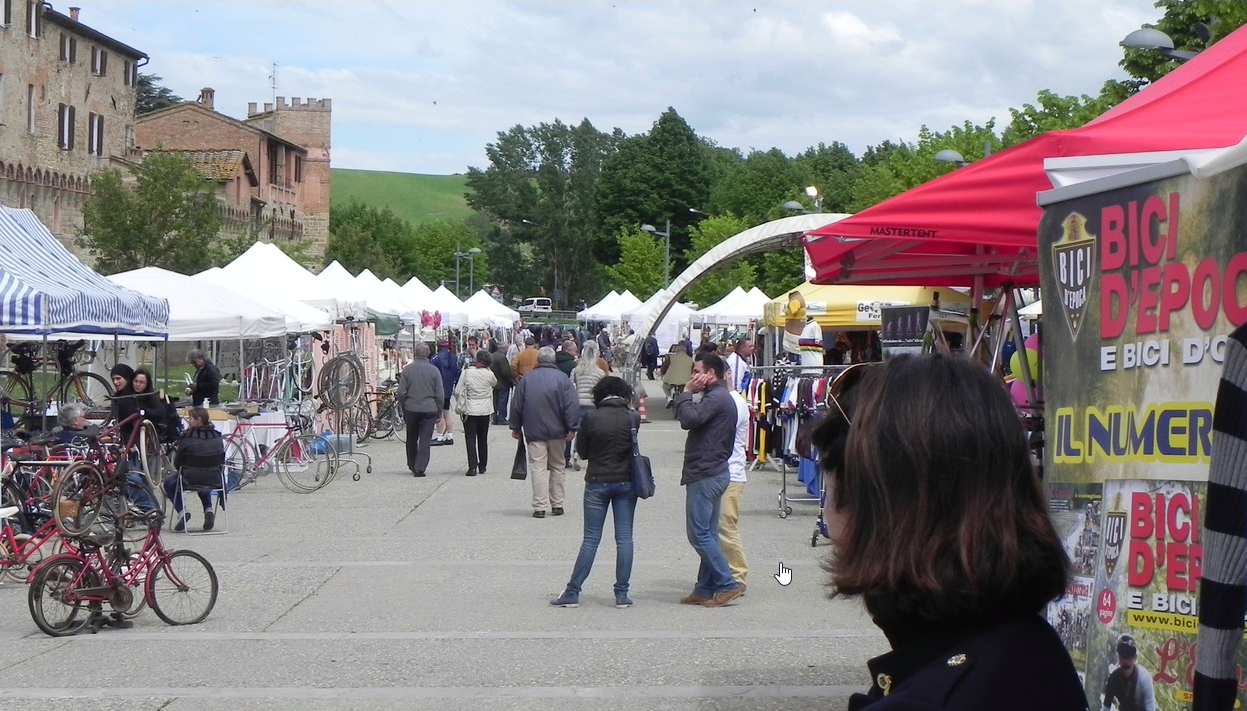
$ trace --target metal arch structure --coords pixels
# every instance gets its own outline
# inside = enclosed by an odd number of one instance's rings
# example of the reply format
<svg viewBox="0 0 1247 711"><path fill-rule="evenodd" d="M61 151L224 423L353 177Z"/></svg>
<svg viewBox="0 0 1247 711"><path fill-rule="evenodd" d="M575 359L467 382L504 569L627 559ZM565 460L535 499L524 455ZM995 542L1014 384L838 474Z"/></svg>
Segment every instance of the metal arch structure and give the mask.
<svg viewBox="0 0 1247 711"><path fill-rule="evenodd" d="M640 350L672 307L695 280L710 270L738 258L752 254L781 249L802 246L802 236L808 231L821 228L850 216L844 213L815 213L796 215L774 220L748 229L720 243L687 267L663 292L658 302L659 308L652 312L632 345L629 362L639 363Z"/></svg>

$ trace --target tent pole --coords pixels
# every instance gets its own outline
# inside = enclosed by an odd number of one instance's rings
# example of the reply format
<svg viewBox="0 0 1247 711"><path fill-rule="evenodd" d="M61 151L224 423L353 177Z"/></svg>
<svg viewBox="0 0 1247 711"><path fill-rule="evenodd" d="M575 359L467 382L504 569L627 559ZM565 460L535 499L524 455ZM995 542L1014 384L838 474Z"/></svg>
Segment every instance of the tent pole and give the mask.
<svg viewBox="0 0 1247 711"><path fill-rule="evenodd" d="M1009 298L1007 306L1009 315L1013 329L1013 335L1017 351L1019 355L1018 361L1021 374L1026 390L1028 405L1033 409L1038 407L1038 392L1034 377L1030 370L1029 362L1025 354L1025 340L1022 334L1021 321L1016 301L1013 297L1013 289L1012 284L1005 284L1009 292Z"/></svg>
<svg viewBox="0 0 1247 711"><path fill-rule="evenodd" d="M236 396L239 402L243 402L242 393L243 395L243 379L245 355L244 348L244 339L240 337L239 340L239 368L237 376L238 387L238 391Z"/></svg>

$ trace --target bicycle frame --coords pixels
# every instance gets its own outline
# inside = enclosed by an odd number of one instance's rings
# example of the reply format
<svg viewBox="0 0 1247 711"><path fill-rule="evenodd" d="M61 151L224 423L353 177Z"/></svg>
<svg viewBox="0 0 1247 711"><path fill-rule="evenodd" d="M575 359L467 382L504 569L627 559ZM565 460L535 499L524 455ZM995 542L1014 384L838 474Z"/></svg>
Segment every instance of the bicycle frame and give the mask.
<svg viewBox="0 0 1247 711"><path fill-rule="evenodd" d="M114 569L114 565L110 564L107 554L116 544L112 543L79 548L71 552L56 555L46 559L29 574L28 581L44 566L63 560L75 560L82 563L82 568L64 592L64 603L110 603L119 587L132 588L149 578L153 571L166 563L170 553L164 546L159 534L160 524L149 525L147 534L139 551L124 561L117 561L117 567L127 566L125 573ZM165 568L170 581L180 588L186 587L172 568ZM87 576L92 574L98 576L99 585L95 587L80 587ZM151 605L150 586L144 586L144 600Z"/></svg>
<svg viewBox="0 0 1247 711"><path fill-rule="evenodd" d="M74 547L58 533L54 518L49 517L37 530L34 534L21 540L14 534L11 526L7 522L0 526L0 544L4 545L11 554L9 558L0 558L0 569L11 569L17 566L25 565L33 554L49 541L58 541L68 549L76 551ZM29 584L37 566L28 569L24 582Z"/></svg>

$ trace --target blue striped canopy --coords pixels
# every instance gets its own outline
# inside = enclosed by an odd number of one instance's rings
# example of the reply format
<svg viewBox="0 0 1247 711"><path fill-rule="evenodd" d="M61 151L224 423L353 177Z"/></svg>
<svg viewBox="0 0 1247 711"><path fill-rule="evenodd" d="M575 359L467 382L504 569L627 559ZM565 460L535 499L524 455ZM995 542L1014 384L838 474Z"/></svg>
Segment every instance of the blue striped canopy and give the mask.
<svg viewBox="0 0 1247 711"><path fill-rule="evenodd" d="M56 333L109 334L166 337L169 308L166 299L147 296L121 287L88 268L60 243L30 210L10 208L0 205L0 332L42 335Z"/></svg>

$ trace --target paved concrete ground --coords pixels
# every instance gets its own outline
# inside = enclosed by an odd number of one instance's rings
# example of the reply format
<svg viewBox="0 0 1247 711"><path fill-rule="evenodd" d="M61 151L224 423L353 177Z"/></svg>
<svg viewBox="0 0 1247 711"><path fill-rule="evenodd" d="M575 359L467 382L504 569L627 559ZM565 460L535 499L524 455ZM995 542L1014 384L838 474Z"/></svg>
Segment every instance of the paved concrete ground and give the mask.
<svg viewBox="0 0 1247 711"><path fill-rule="evenodd" d="M530 517L530 485L507 478L514 446L505 427L492 428L490 471L467 479L463 443L435 449L427 479L407 475L400 443L379 441L367 447L376 468L360 482L340 479L313 495L293 495L270 477L232 497L227 535L201 538L166 533L170 545L198 550L213 563L221 579L221 594L212 615L199 626L169 628L147 610L132 628L56 640L40 634L29 617L24 586L0 587L0 704L6 709L45 709L61 698L83 709L576 709L843 709L848 695L868 685L865 660L887 649L885 641L854 602L826 600L818 561L828 547L810 548L815 507L800 503L787 521L776 516L777 471L752 473L742 507L742 531L752 569L748 594L731 607L711 609L677 604L692 588L698 560L685 539L679 469L684 437L656 397L659 410L642 430L642 449L654 460L659 495L638 505L632 609L614 609L612 593L614 554L610 526L578 609L550 608L570 573L581 536L582 473L568 472L567 516L537 520ZM781 588L772 576L780 560L793 570L793 584Z"/></svg>

